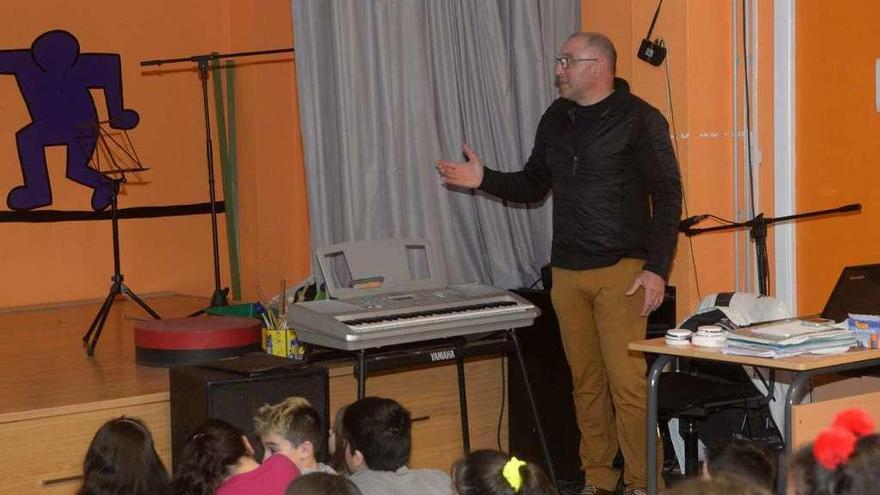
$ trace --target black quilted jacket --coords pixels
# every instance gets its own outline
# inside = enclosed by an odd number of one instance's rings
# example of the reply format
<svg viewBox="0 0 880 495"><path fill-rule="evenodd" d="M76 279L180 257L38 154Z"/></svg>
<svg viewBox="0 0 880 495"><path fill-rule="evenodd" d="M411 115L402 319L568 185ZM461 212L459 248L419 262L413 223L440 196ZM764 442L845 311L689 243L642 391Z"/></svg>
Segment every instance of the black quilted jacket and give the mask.
<svg viewBox="0 0 880 495"><path fill-rule="evenodd" d="M617 78L610 103L589 135L578 136L574 121L576 103L559 98L546 110L540 122L531 156L521 171L507 173L486 169L480 189L499 198L520 203L539 203L552 189L553 195L553 232L551 264L561 268L579 270L609 266L624 257L646 259L645 268L667 279L677 240L677 228L681 213L681 189L679 169L672 149L667 121L655 108L629 92L628 83Z"/></svg>

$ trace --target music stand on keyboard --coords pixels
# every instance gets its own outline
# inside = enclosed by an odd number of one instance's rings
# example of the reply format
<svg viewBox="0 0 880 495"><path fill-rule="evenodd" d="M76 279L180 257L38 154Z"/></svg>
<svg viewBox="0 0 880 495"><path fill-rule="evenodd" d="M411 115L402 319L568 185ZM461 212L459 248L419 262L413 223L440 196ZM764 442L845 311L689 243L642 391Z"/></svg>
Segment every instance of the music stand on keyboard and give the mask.
<svg viewBox="0 0 880 495"><path fill-rule="evenodd" d="M432 244L428 240L412 238L398 238L375 241L362 241L338 244L316 249L317 260L326 284L326 290L329 297L335 299L346 299L397 292L439 289L446 286L445 269Z"/></svg>
<svg viewBox="0 0 880 495"><path fill-rule="evenodd" d="M388 345L388 341L373 341L357 337L354 345L349 341L319 338L316 332L298 331L304 327L321 328L321 312L327 310L326 304L355 310L369 314L370 310L386 315L390 307L406 301L431 301L430 307L435 309L445 304L437 302L462 298L466 301L469 296L504 294L496 297L508 299L531 310L530 317L517 314L510 320L492 320L492 325L476 327L484 334L502 332L512 344L522 373L526 391L550 478L556 485L556 479L544 433L534 398L515 328L531 325L539 312L530 302L500 289L480 285L448 287L443 266L431 243L425 240L409 238L345 243L316 249L316 254L329 296L340 301L301 303L288 314L289 322L303 342L315 344L310 338L314 337L318 340L317 344L355 353L357 357L358 400L366 396L367 354L374 346ZM453 330L446 327L432 338L456 338L454 350L458 379L463 448L465 454L470 451L464 360L461 344L467 332ZM313 305L314 312L309 310L295 311L304 305ZM402 341L413 342L416 337L410 333ZM337 328L343 323L332 317L332 319ZM403 339L399 328L395 333ZM504 301L500 304L510 305L510 301ZM456 319L458 325L465 325ZM432 337L425 334L425 340Z"/></svg>

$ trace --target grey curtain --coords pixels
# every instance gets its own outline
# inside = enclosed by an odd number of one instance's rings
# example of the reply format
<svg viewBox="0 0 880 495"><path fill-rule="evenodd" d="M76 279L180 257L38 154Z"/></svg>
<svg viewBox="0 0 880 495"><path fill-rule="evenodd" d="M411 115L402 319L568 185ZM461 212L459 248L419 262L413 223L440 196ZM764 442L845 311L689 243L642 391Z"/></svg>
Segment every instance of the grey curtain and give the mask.
<svg viewBox="0 0 880 495"><path fill-rule="evenodd" d="M462 144L468 142L490 168L518 171L529 155L540 116L556 96L553 84L553 58L561 42L580 27L580 0L293 0L294 33L300 110L307 174L312 242L314 248L341 242L399 237L423 237L431 240L441 253L450 283L478 281L509 288L532 285L539 276L539 268L548 261L551 238L549 200L539 205L508 205L479 193L443 187L433 166L438 159L463 160Z"/></svg>

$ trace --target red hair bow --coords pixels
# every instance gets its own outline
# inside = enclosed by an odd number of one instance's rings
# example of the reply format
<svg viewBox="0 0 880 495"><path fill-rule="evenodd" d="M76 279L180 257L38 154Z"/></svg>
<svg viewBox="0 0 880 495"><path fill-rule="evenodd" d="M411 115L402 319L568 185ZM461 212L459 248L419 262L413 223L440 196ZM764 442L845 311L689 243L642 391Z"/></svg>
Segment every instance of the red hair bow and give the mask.
<svg viewBox="0 0 880 495"><path fill-rule="evenodd" d="M832 470L848 460L854 451L857 439L874 432L874 422L864 410L858 409L850 409L837 414L830 428L823 431L819 434L813 444L813 454L816 461L826 469Z"/></svg>
<svg viewBox="0 0 880 495"><path fill-rule="evenodd" d="M873 420L865 410L853 408L841 412L836 416L832 425L834 427L841 427L850 431L859 438L865 436L874 432L875 424Z"/></svg>

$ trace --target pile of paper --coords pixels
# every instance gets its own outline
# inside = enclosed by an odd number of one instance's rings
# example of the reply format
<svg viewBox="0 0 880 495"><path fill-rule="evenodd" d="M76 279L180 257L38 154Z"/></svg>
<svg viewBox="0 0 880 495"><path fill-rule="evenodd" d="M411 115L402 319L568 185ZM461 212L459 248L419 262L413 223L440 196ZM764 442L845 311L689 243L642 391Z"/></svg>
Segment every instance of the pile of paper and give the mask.
<svg viewBox="0 0 880 495"><path fill-rule="evenodd" d="M737 329L728 334L726 344L722 349L722 353L729 354L773 358L788 357L806 353L821 354L833 354L845 352L851 347L857 344L855 337L847 328L834 325L811 325L797 319L790 319L782 321Z"/></svg>

